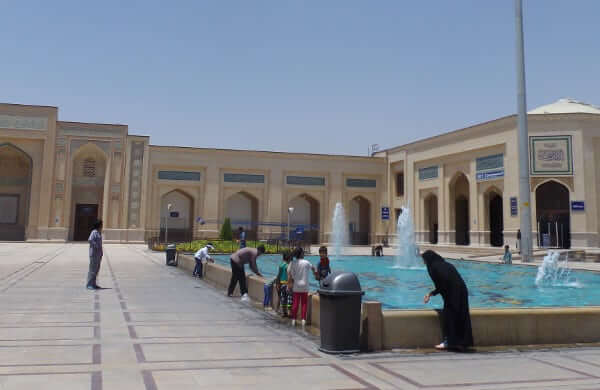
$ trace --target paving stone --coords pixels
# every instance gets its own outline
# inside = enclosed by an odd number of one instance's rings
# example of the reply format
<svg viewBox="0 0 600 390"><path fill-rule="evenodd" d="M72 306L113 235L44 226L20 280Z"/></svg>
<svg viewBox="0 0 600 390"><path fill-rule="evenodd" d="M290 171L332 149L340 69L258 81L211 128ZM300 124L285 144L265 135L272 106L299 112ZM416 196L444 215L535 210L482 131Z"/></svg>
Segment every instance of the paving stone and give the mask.
<svg viewBox="0 0 600 390"><path fill-rule="evenodd" d="M145 247L136 245L107 245L98 282L107 290L91 291L84 289L88 263L86 244L30 244L0 243L0 390L54 389L129 390L196 389L459 389L505 389L528 388L553 389L600 389L600 349L588 348L525 352L460 354L444 353L401 353L389 352L341 358L320 353L313 336L275 320L267 314L235 299L227 298L224 293L178 269L164 266L164 255L150 252Z"/></svg>

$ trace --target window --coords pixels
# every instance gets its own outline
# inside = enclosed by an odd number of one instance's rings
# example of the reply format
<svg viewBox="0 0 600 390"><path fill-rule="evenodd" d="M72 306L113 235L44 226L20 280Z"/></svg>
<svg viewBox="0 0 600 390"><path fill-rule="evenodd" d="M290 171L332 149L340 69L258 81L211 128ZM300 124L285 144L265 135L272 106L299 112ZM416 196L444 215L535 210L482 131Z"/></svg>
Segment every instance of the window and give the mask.
<svg viewBox="0 0 600 390"><path fill-rule="evenodd" d="M86 177L96 177L96 162L94 159L88 158L90 159L85 159L83 163L83 176Z"/></svg>
<svg viewBox="0 0 600 390"><path fill-rule="evenodd" d="M398 197L404 196L404 174L402 173L398 173L396 176L396 193Z"/></svg>

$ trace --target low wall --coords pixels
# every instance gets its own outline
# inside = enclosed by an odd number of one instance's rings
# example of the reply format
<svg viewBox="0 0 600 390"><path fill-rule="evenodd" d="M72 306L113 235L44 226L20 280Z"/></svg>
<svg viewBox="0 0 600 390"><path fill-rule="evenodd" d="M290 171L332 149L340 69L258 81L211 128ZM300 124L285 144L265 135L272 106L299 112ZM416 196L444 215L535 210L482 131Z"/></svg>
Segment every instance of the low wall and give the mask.
<svg viewBox="0 0 600 390"><path fill-rule="evenodd" d="M203 267L203 277L208 281L220 288L227 289L229 285L231 277L231 269L228 267L213 263L205 263ZM262 302L264 297L264 291L263 287L266 279L253 275L248 275L247 280L248 294L251 299ZM189 255L178 255L178 267L192 273L195 267L195 259ZM239 284L234 291L234 295L240 295Z"/></svg>
<svg viewBox="0 0 600 390"><path fill-rule="evenodd" d="M381 310L381 304L378 302L363 302L361 310L361 341L362 349L370 351L381 349L381 325L382 321ZM231 269L216 263L205 263L203 267L203 274L204 279L219 288L226 289L228 288L231 276ZM307 322L311 327L320 328L320 299L318 293L314 292L309 293L307 316ZM254 301L263 302L265 279L254 275L247 275L248 296ZM192 273L195 267L195 260L192 255L178 255L178 268L182 269L188 272ZM273 288L272 307L276 307L279 299L275 290ZM240 295L239 286L237 286L234 295ZM296 315L300 318L300 309Z"/></svg>
<svg viewBox="0 0 600 390"><path fill-rule="evenodd" d="M600 306L587 308L543 308L501 309L472 309L471 313L474 341L476 346L566 344L600 342ZM361 310L361 348L366 351L374 351L397 348L430 348L440 342L442 338L439 314L434 310L383 310L380 302L364 301ZM231 268L209 262L204 267L204 278L218 288L224 289L228 287L231 275ZM307 322L317 329L320 325L320 299L318 293L310 293L309 300ZM247 279L249 296L255 301L263 302L265 278L250 275ZM193 256L181 255L178 258L178 267L191 273L196 265ZM277 293L273 291L273 306L277 305L278 300ZM239 286L234 294L239 295Z"/></svg>
<svg viewBox="0 0 600 390"><path fill-rule="evenodd" d="M600 307L588 308L533 308L511 309L471 309L471 315L474 341L476 346L564 344L600 342ZM440 320L437 311L423 310L389 310L383 312L383 323L382 327L383 341L383 349L402 348L416 348L431 347L441 341Z"/></svg>

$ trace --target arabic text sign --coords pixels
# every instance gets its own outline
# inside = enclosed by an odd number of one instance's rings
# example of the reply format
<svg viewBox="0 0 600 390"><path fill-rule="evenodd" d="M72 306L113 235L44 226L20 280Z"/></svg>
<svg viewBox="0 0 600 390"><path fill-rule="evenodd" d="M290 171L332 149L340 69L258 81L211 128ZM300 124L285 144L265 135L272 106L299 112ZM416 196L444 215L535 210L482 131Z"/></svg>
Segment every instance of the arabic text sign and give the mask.
<svg viewBox="0 0 600 390"><path fill-rule="evenodd" d="M573 175L572 151L571 136L553 136L551 137L535 136L530 138L530 169L532 175Z"/></svg>

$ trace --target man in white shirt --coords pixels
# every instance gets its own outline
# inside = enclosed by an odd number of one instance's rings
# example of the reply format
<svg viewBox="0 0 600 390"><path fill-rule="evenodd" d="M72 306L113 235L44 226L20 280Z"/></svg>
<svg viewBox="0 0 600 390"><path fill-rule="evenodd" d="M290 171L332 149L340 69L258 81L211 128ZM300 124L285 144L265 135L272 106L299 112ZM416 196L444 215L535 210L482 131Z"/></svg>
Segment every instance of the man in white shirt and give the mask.
<svg viewBox="0 0 600 390"><path fill-rule="evenodd" d="M209 261L214 263L214 261L209 254L209 250L215 250L211 243L208 243L207 245L196 252L194 256L195 257L196 265L192 275L195 277L202 278L203 274L203 268L202 261L204 260Z"/></svg>

